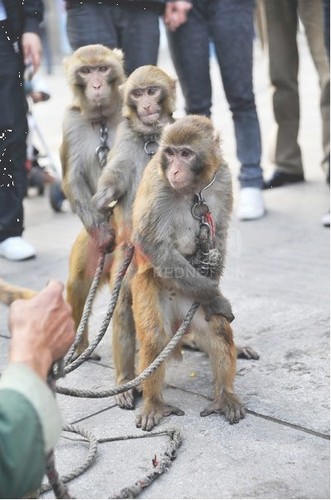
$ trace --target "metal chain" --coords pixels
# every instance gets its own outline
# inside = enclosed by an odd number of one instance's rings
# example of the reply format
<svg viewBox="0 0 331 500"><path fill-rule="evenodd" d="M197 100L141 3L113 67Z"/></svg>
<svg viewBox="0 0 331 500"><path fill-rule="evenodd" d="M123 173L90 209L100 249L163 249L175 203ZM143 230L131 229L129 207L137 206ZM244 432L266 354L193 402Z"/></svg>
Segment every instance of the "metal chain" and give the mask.
<svg viewBox="0 0 331 500"><path fill-rule="evenodd" d="M100 132L100 146L97 147L95 153L100 164L100 165L102 169L106 165L108 152L109 152L108 139L108 130L107 126L103 123L101 123Z"/></svg>

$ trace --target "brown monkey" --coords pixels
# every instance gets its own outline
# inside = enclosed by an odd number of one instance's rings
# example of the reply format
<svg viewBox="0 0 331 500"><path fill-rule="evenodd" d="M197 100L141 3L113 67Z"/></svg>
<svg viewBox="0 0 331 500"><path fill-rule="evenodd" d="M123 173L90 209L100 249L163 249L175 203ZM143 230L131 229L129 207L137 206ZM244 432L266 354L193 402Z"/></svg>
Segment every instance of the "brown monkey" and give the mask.
<svg viewBox="0 0 331 500"><path fill-rule="evenodd" d="M123 99L123 120L118 129L113 148L109 154L107 164L98 182L98 190L93 199L94 206L102 213L107 213L109 209L109 204L117 202L114 208L110 223L116 235L117 247L113 255L114 263L111 270L112 278L114 278L117 270L123 259L124 253L131 236L131 211L136 191L145 167L152 156L157 150L160 136L164 126L173 121L176 97L176 82L161 69L151 65L147 65L136 69L121 88ZM134 363L135 351L135 329L131 310L130 271L123 281L121 291L112 321L113 355L117 383L121 384L135 377ZM117 397L118 404L124 408L132 409L134 405L134 391L129 391Z"/></svg>
<svg viewBox="0 0 331 500"><path fill-rule="evenodd" d="M122 102L119 87L125 80L123 65L123 52L117 49L113 50L98 44L81 47L64 60L66 75L74 96L73 103L66 110L63 123L63 139L60 151L63 176L62 186L73 210L80 218L84 226L71 248L69 280L67 284L67 299L72 305L76 329L79 324L83 310L80 301L76 299L77 293L86 297L94 274L100 250L110 250L114 245L114 233L103 214L98 213L92 204L91 199L97 188L97 183L107 159L107 155L113 144L116 130L122 118L121 108ZM76 353L80 354L88 346L88 334L86 330ZM89 280L72 280L70 276L79 277L78 270L84 268Z"/></svg>
<svg viewBox="0 0 331 500"><path fill-rule="evenodd" d="M146 168L136 198L133 211L133 241L136 247L136 257L137 271L132 281L133 310L136 330L140 343L140 370L144 369L155 359L171 338L194 301L201 304L190 325L197 345L209 355L215 382L214 400L200 415L205 416L213 412L224 413L229 423L236 423L245 416L244 407L233 391L233 382L236 370L236 350L230 325L223 315L228 306L226 300L219 291L219 281L224 265L227 230L232 207L232 192L230 172L222 157L218 136L208 118L191 115L178 120L164 129L159 150ZM183 411L163 403L162 390L165 368L163 363L143 384L144 405L141 414L137 417L136 425L144 430L151 430L163 417L172 413L183 415ZM232 314L230 309L225 314Z"/></svg>
<svg viewBox="0 0 331 500"><path fill-rule="evenodd" d="M118 86L126 80L123 67L123 53L117 49L113 50L98 44L81 47L68 57L64 61L67 78L73 92L74 98L72 105L68 107L65 113L63 125L63 140L60 150L63 178L62 186L72 208L79 216L86 230L92 237L97 247L102 250L106 248L113 243L114 236L107 223L106 218L96 211L91 202L92 195L96 192L98 179L106 162L107 155L113 143L116 129L122 118L121 110L122 102Z"/></svg>
<svg viewBox="0 0 331 500"><path fill-rule="evenodd" d="M4 279L0 278L0 302L5 303L3 304L10 305L14 300L21 299L29 299L34 297L39 292L25 288L13 285L5 281Z"/></svg>

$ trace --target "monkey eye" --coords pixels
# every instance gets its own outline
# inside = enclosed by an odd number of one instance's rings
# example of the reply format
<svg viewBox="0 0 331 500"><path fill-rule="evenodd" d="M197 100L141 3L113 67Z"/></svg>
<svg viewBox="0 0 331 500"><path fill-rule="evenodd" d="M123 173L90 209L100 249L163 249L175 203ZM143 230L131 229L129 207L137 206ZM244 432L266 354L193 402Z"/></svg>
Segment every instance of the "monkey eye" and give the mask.
<svg viewBox="0 0 331 500"><path fill-rule="evenodd" d="M108 68L107 66L99 66L99 68L98 68L100 72L105 72L109 69Z"/></svg>
<svg viewBox="0 0 331 500"><path fill-rule="evenodd" d="M157 93L158 89L155 87L149 87L147 91L148 95L155 95Z"/></svg>
<svg viewBox="0 0 331 500"><path fill-rule="evenodd" d="M170 148L166 148L165 151L166 155L171 156L175 155L174 154L174 151Z"/></svg>
<svg viewBox="0 0 331 500"><path fill-rule="evenodd" d="M181 156L186 158L190 157L192 153L190 153L192 152L186 149L185 149L181 151Z"/></svg>
<svg viewBox="0 0 331 500"><path fill-rule="evenodd" d="M91 72L90 68L88 67L82 67L80 70L81 73L83 74L87 74Z"/></svg>
<svg viewBox="0 0 331 500"><path fill-rule="evenodd" d="M132 96L136 98L141 97L142 93L143 92L139 89L134 89L131 93Z"/></svg>

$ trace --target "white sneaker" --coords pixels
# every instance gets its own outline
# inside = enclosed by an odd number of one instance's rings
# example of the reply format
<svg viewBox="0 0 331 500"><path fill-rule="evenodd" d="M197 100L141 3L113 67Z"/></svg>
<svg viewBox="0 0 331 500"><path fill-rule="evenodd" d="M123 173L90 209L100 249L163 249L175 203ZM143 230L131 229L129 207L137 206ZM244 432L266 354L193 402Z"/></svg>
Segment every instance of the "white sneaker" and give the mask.
<svg viewBox="0 0 331 500"><path fill-rule="evenodd" d="M330 227L330 210L329 212L323 215L322 218L322 223L324 227Z"/></svg>
<svg viewBox="0 0 331 500"><path fill-rule="evenodd" d="M9 260L18 261L29 259L35 257L36 253L34 248L21 237L10 237L0 243L0 256L1 256Z"/></svg>
<svg viewBox="0 0 331 500"><path fill-rule="evenodd" d="M240 190L239 198L238 202L237 215L240 220L252 220L261 218L265 213L262 191L260 188L251 187L247 187Z"/></svg>

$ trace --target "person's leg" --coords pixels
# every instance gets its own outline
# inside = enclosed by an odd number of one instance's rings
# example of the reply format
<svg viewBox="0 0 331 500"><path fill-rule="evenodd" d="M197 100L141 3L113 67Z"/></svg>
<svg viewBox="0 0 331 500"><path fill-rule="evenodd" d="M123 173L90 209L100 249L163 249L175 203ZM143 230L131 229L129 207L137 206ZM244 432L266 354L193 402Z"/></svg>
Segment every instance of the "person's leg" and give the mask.
<svg viewBox="0 0 331 500"><path fill-rule="evenodd" d="M129 75L137 68L144 65L157 65L160 38L159 21L159 14L154 10L148 10L137 7L119 7L113 7L113 11L117 10L116 21L119 32L120 46L124 52L124 61L126 74ZM121 11L120 15L117 14Z"/></svg>
<svg viewBox="0 0 331 500"><path fill-rule="evenodd" d="M257 115L253 87L253 78L252 74L254 27L253 22L254 0L214 0L209 3L208 15L211 38L214 42L218 62L220 67L223 84L226 96L233 118L237 150L237 155L241 165L239 177L241 191L239 201L238 215L241 220L261 218L265 212L261 188L263 183L262 170L260 165L261 157L261 140L259 123Z"/></svg>
<svg viewBox="0 0 331 500"><path fill-rule="evenodd" d="M101 44L111 48L119 47L117 35L112 16L112 8L108 5L77 4L67 10L67 35L71 48L75 50L82 46L90 44Z"/></svg>
<svg viewBox="0 0 331 500"><path fill-rule="evenodd" d="M201 4L195 4L189 13L187 22L174 32L167 31L170 54L178 76L185 100L185 110L187 114L198 114L210 116L211 112L211 83L209 69L209 35L205 7Z"/></svg>
<svg viewBox="0 0 331 500"><path fill-rule="evenodd" d="M321 91L320 106L322 119L323 137L323 150L324 152L323 165L327 171L329 165L330 153L330 73L328 57L325 44L324 33L324 25L323 6L321 1L311 0L298 0L298 8L299 16L304 26L305 31L309 47L315 67L318 73Z"/></svg>
<svg viewBox="0 0 331 500"><path fill-rule="evenodd" d="M273 88L273 108L277 128L274 160L276 164L276 172L287 175L290 182L303 180L303 168L300 148L298 142L298 136L300 115L298 83L298 67L297 28L298 20L296 0L265 0L265 7L268 37L270 78ZM271 187L271 181L264 187ZM272 187L278 187L276 183Z"/></svg>
<svg viewBox="0 0 331 500"><path fill-rule="evenodd" d="M13 260L19 260L35 256L35 250L21 238L24 229L23 208L23 202L27 189L27 172L25 167L26 153L27 120L26 115L27 109L23 85L23 75L24 71L22 57L14 51L12 43L7 38L5 31L6 27L4 23L0 23L0 151L0 255Z"/></svg>
<svg viewBox="0 0 331 500"><path fill-rule="evenodd" d="M253 90L252 72L253 54L253 41L254 35L253 16L254 2L250 0L216 0L210 2L209 15L210 32L215 45L216 53L221 72L222 79L225 92L233 118L236 140L238 158L241 164L241 169L239 177L241 187L262 187L262 170L260 166L261 154L261 141L259 124L257 115Z"/></svg>

